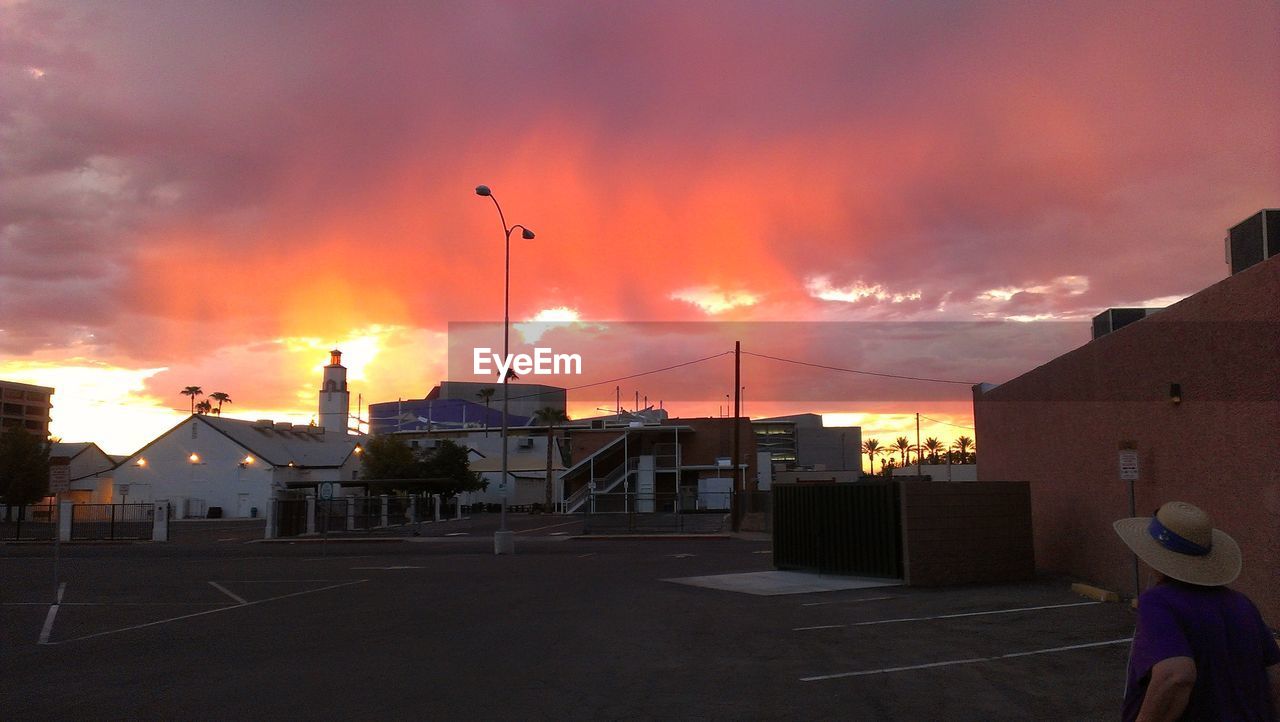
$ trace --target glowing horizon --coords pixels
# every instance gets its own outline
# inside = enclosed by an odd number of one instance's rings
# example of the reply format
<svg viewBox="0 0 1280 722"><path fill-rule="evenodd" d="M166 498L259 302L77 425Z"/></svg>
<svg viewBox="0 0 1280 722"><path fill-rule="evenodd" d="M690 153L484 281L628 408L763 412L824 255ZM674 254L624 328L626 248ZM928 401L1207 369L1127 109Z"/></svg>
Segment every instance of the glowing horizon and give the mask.
<svg viewBox="0 0 1280 722"><path fill-rule="evenodd" d="M530 335L537 324L672 321L1080 321L1112 306L1165 305L1224 278L1223 231L1280 196L1280 145L1280 103L1257 89L1280 85L1273 40L1280 7L1243 2L1120 8L1095 0L1048 6L812 2L803 4L571 3L237 5L12 1L0 8L0 318L0 378L55 386L54 434L129 452L184 416L189 406L177 390L193 384L232 395L226 414L309 421L327 349L342 347L354 390L367 402L421 396L445 376L448 323L501 318L503 235L491 201L474 196L476 183L489 184L511 223L528 223L538 237L511 240L511 317ZM912 373L932 361L851 341L804 358L857 358L863 367ZM866 429L893 431L896 415L917 411L970 427L959 410L809 404L786 410L865 415ZM1030 369L1063 348L1031 343L990 350L1006 368ZM716 393L679 411L714 416ZM591 380L644 370L621 362Z"/></svg>

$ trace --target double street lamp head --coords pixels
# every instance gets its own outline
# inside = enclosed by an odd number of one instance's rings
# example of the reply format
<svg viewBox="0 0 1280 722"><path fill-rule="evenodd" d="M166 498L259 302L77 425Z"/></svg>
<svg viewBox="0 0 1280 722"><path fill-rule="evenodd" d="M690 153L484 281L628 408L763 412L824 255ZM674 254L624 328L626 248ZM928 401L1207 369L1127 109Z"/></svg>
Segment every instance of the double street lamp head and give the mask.
<svg viewBox="0 0 1280 722"><path fill-rule="evenodd" d="M526 240L532 240L536 237L533 231L519 224L514 225L509 229L505 228L505 219L503 219L504 229L509 237L511 232L517 227L522 228L522 238ZM479 196L492 198L496 205L497 201L493 196L491 189L486 185L481 184L475 187L475 193ZM501 209L499 206L499 212L501 215Z"/></svg>

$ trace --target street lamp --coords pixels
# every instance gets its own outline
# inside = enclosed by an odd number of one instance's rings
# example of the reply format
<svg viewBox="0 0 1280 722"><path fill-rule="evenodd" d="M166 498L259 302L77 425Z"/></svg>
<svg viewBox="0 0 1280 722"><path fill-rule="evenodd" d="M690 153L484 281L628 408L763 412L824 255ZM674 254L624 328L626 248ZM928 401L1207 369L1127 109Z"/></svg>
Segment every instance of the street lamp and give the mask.
<svg viewBox="0 0 1280 722"><path fill-rule="evenodd" d="M509 368L501 380L502 385L501 466L501 486L502 496L501 503L500 526L494 537L494 554L514 554L514 545L512 532L508 530L506 521L508 482L508 410L509 396L507 387L510 375ZM534 232L521 224L507 225L500 205L487 185L478 185L475 189L475 193L480 196L489 197L494 203L500 217L505 239L503 350L504 363L509 361L509 292L510 270L510 241L513 231L517 228L521 228L521 237L527 241L535 238Z"/></svg>

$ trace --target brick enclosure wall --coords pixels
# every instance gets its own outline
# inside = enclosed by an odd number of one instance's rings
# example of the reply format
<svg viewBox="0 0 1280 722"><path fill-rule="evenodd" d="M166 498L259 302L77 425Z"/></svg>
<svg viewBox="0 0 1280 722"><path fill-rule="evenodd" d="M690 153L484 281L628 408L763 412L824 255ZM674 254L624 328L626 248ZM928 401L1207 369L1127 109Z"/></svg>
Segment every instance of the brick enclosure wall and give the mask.
<svg viewBox="0 0 1280 722"><path fill-rule="evenodd" d="M901 486L901 505L905 583L915 586L926 586L1023 580L1034 577L1035 567L1033 552L1030 490L1027 482L954 482L902 481Z"/></svg>
<svg viewBox="0 0 1280 722"><path fill-rule="evenodd" d="M1041 569L1068 574L1128 594L1133 588L1131 557L1111 528L1112 521L1129 515L1128 484L1119 480L1118 451L1121 442L1133 442L1139 453L1140 478L1135 487L1137 515L1148 516L1166 500L1183 500L1204 508L1243 547L1244 571L1235 586L1255 600L1272 626L1280 625L1280 584L1275 583L1280 557L1280 281L1279 256L1232 276L1161 312L1094 341L987 392L975 391L976 442L980 452L979 479L1024 479L1030 482L1036 559ZM1181 403L1171 402L1170 387L1174 382L1181 386Z"/></svg>

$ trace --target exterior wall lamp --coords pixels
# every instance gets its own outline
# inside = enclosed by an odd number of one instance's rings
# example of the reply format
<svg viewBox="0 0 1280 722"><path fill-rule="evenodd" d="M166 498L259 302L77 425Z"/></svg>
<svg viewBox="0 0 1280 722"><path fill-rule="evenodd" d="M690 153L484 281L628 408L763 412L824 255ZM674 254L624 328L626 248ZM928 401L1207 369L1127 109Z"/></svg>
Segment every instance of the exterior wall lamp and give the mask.
<svg viewBox="0 0 1280 722"><path fill-rule="evenodd" d="M1181 385L1178 383L1171 383L1169 389L1169 397L1172 404L1177 405L1181 403L1182 399Z"/></svg>

